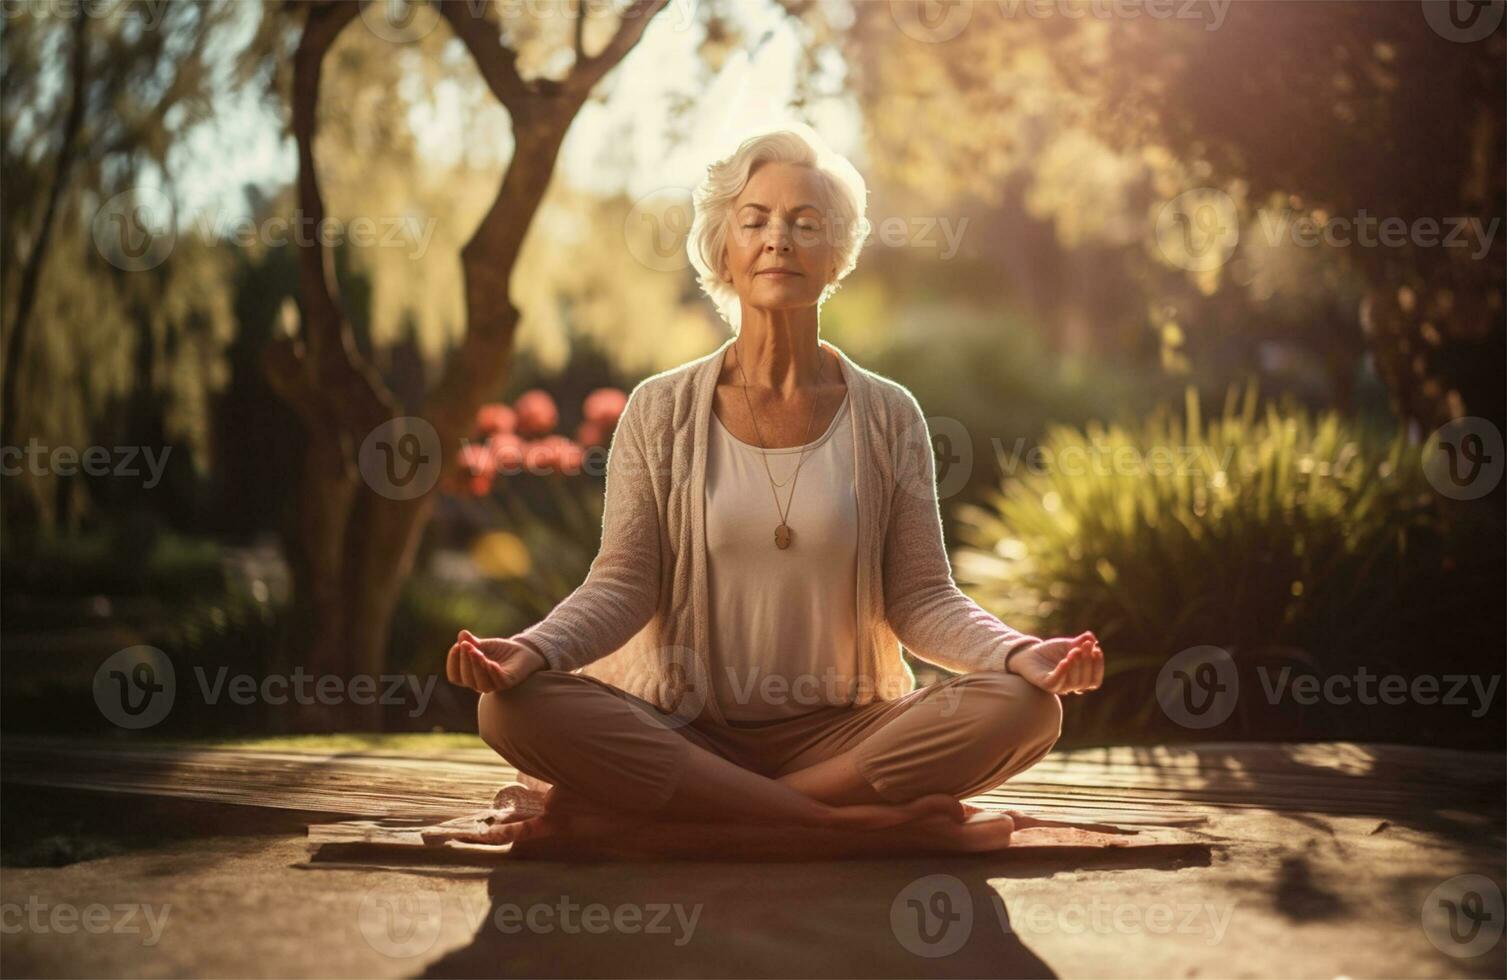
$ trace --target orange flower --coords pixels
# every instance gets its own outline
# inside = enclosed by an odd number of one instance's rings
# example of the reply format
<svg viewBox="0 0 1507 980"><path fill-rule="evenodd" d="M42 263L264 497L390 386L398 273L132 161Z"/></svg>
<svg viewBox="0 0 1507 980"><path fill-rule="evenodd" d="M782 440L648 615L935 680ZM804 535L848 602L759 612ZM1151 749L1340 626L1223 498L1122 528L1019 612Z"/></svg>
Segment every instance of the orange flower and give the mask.
<svg viewBox="0 0 1507 980"><path fill-rule="evenodd" d="M604 429L609 430L615 426L626 404L627 396L621 389L610 387L601 387L588 394L583 403L583 414L587 420L599 423Z"/></svg>
<svg viewBox="0 0 1507 980"><path fill-rule="evenodd" d="M509 433L515 431L517 420L516 414L512 408L502 403L489 403L481 406L477 411L476 422L481 434L488 435L500 433Z"/></svg>
<svg viewBox="0 0 1507 980"><path fill-rule="evenodd" d="M518 431L521 435L530 436L542 435L551 432L558 423L558 410L554 399L545 390L535 388L523 393L514 403Z"/></svg>

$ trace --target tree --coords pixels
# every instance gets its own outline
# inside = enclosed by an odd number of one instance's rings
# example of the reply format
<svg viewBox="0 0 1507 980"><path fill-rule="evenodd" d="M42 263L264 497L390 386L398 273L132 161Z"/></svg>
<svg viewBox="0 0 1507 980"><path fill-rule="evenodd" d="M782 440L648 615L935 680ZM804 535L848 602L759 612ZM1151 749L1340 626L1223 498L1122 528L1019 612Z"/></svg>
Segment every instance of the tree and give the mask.
<svg viewBox="0 0 1507 980"><path fill-rule="evenodd" d="M386 494L362 479L357 455L373 431L400 418L397 401L356 345L331 270L330 250L316 239L300 241L300 315L298 332L269 347L266 364L269 382L301 417L308 438L297 497L298 515L293 555L295 618L294 655L314 673L380 673L385 658L388 628L402 584L435 501L434 490L413 497ZM610 36L595 54L586 53L586 5L579 5L571 39L571 66L560 78L523 77L517 48L509 44L491 4L438 3L438 13L470 53L489 90L511 115L515 149L493 203L461 254L465 283L465 332L419 414L424 423L398 437L433 434L423 451L439 454L439 479L459 465L459 441L471 431L475 413L507 379L519 313L510 299L509 279L523 239L552 173L566 130L601 79L620 62L667 0L638 0L623 12ZM314 152L323 62L343 30L362 13L357 2L317 2L290 7L304 15L302 33L293 56L291 108L298 155L299 217L318 228L326 218ZM361 712L344 722L376 722L375 712ZM338 723L326 715L318 723Z"/></svg>
<svg viewBox="0 0 1507 980"><path fill-rule="evenodd" d="M1054 216L1065 244L1117 241L1163 267L1152 230L1160 207L1190 189L1224 192L1234 201L1242 245L1226 264L1189 273L1201 292L1260 307L1276 272L1278 294L1305 291L1315 302L1314 330L1334 330L1333 297L1353 292L1341 276L1357 283L1343 352L1365 344L1388 386L1396 416L1427 430L1463 414L1483 415L1503 428L1503 228L1482 248L1442 247L1419 234L1396 246L1339 245L1252 256L1264 212L1283 221L1345 222L1352 236L1375 219L1398 218L1411 228L1478 218L1488 230L1504 215L1504 88L1507 84L1507 35L1499 19L1487 36L1469 41L1440 26L1437 15L1452 4L1336 2L1232 3L1218 24L1204 5L1163 5L1163 12L1192 11L1205 19L1153 15L1151 6L1117 17L1113 9L1022 4L958 5L933 20L905 17L905 9L862 3L846 49L874 132L878 165L914 187L962 187L988 200L1013 173L1030 173L1035 212ZM1166 281L1151 279L1151 299L1174 294ZM1327 338L1316 345L1327 359L1336 348ZM1275 260L1286 268L1258 268L1261 260Z"/></svg>
<svg viewBox="0 0 1507 980"><path fill-rule="evenodd" d="M166 155L178 137L205 118L214 81L209 68L208 42L242 12L232 0L170 5L150 11L119 7L102 16L84 8L40 10L25 4L7 13L0 69L0 189L6 204L0 215L0 254L4 254L4 358L0 400L0 445L18 445L21 431L33 431L46 421L26 413L29 392L53 387L34 334L40 291L55 245L79 239L63 222L80 220L80 213L137 186L144 171L160 173L171 187ZM117 268L110 280L81 268L93 289L113 286L123 306L148 305L147 295L167 282L148 283ZM5 502L10 531L32 530L41 503L15 483ZM164 332L173 328L154 313L136 321L138 330ZM151 370L136 380L150 383Z"/></svg>

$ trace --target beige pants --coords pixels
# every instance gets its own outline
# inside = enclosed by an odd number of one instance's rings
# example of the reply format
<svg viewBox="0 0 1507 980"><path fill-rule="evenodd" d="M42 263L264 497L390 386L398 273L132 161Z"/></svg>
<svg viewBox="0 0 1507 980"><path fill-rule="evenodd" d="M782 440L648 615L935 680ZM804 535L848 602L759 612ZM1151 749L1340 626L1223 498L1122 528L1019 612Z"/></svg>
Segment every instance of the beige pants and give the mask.
<svg viewBox="0 0 1507 980"><path fill-rule="evenodd" d="M732 726L711 722L705 715L681 725L640 698L589 676L543 669L512 689L481 696L477 712L482 739L523 773L613 807L638 812L655 812L669 800L684 769L682 760L693 744L767 777L778 777L852 750L860 772L882 798L899 803L937 792L961 799L987 791L1040 761L1061 735L1061 700L1015 675L990 670L955 676L893 700L858 706L825 707L794 718Z"/></svg>

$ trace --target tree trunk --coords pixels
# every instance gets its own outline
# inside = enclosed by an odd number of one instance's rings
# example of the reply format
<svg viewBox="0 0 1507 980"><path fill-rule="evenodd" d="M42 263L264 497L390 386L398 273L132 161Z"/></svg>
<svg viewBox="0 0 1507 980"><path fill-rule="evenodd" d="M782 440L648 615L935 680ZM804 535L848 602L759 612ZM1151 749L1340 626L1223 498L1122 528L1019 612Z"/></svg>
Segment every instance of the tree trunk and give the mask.
<svg viewBox="0 0 1507 980"><path fill-rule="evenodd" d="M319 676L380 676L386 662L390 622L434 504L434 490L400 500L363 480L356 457L369 433L398 416L398 402L357 348L340 306L330 255L315 237L300 244L300 332L269 347L265 364L271 385L298 412L308 435L289 546L294 573L292 662ZM510 369L518 312L509 299L509 285L521 244L549 182L564 135L594 86L636 44L648 22L669 0L640 0L621 17L616 33L599 54L586 57L576 30L576 63L564 80L522 79L516 72L515 53L504 46L490 5L443 3L438 8L475 59L485 81L512 116L516 148L493 205L462 252L467 312L466 335L420 414L434 429L440 461L435 487L460 462L457 448L470 433L477 409L504 385ZM323 58L343 29L360 13L356 2L310 3L293 72L293 122L299 151L298 198L303 217L319 228L325 216L312 155ZM299 729L380 728L385 705L317 702L291 713Z"/></svg>

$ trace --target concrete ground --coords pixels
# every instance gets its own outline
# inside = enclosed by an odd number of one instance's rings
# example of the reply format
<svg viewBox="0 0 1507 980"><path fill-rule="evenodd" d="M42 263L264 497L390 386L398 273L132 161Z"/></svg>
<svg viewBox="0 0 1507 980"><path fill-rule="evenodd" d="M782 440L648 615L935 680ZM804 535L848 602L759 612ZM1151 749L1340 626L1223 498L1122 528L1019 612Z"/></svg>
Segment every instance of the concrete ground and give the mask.
<svg viewBox="0 0 1507 980"><path fill-rule="evenodd" d="M315 860L301 827L315 817L284 811L6 785L7 853L0 875L0 970L4 976L481 977L1500 977L1506 975L1502 937L1503 814L1499 804L1458 806L1443 792L1429 806L1409 797L1390 815L1324 812L1347 807L1323 800L1313 809L1226 804L1207 808L1210 848L1201 856L1110 853L1021 860L1010 855L767 864L687 862L577 864L500 860L489 866L448 865L400 856L347 862Z"/></svg>

